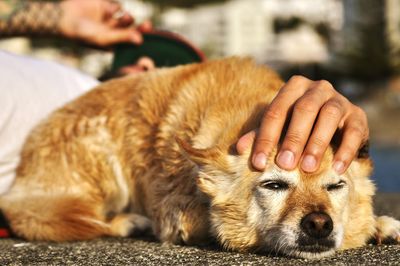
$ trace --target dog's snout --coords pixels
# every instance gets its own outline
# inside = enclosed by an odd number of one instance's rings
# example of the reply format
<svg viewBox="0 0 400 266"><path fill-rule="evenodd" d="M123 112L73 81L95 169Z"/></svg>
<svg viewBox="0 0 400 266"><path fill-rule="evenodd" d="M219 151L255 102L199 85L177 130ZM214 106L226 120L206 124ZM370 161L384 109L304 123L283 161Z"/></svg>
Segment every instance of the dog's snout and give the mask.
<svg viewBox="0 0 400 266"><path fill-rule="evenodd" d="M301 222L301 227L304 232L309 236L315 238L325 238L329 236L333 229L333 222L330 216L325 213L321 212L313 212L308 214L304 217L303 218Z"/></svg>

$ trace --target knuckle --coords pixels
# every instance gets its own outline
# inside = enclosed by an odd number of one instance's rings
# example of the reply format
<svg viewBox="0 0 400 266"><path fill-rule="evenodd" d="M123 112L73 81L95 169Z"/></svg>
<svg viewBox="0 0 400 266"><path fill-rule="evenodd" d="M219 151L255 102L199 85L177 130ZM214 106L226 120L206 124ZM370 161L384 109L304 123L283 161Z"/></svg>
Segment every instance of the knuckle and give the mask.
<svg viewBox="0 0 400 266"><path fill-rule="evenodd" d="M289 82L293 82L296 83L301 82L305 80L306 80L308 79L303 76L299 75L293 75L289 80Z"/></svg>
<svg viewBox="0 0 400 266"><path fill-rule="evenodd" d="M360 139L364 139L367 131L363 129L358 125L356 125L360 123L357 123L357 124L350 126L347 129L348 134L355 136Z"/></svg>
<svg viewBox="0 0 400 266"><path fill-rule="evenodd" d="M320 151L325 149L328 145L328 143L324 138L317 136L310 141L311 147L312 145L314 152L312 153L320 153Z"/></svg>
<svg viewBox="0 0 400 266"><path fill-rule="evenodd" d="M296 86L305 82L309 82L310 80L307 78L303 76L299 75L295 75L293 76L289 79L288 84L292 85L294 89L298 89L298 86Z"/></svg>
<svg viewBox="0 0 400 266"><path fill-rule="evenodd" d="M344 146L343 145L340 149L340 154L337 154L338 159L340 159L346 165L350 164L350 163L356 155L358 150L357 148L353 148L353 147L349 145L343 144Z"/></svg>
<svg viewBox="0 0 400 266"><path fill-rule="evenodd" d="M265 112L263 118L265 120L281 120L285 118L285 113L280 110L280 108L274 106L270 106Z"/></svg>
<svg viewBox="0 0 400 266"><path fill-rule="evenodd" d="M315 105L315 101L311 98L313 97L304 97L304 98L300 100L295 104L294 109L295 112L304 113L314 113L316 112L318 108Z"/></svg>
<svg viewBox="0 0 400 266"><path fill-rule="evenodd" d="M268 149L275 146L275 141L271 139L265 137L261 137L257 139L257 141L256 146L260 148L261 146L264 149Z"/></svg>
<svg viewBox="0 0 400 266"><path fill-rule="evenodd" d="M329 81L325 80L318 80L320 81L316 81L316 86L319 87L323 88L324 90L328 89L332 91L336 91L335 90L333 86Z"/></svg>
<svg viewBox="0 0 400 266"><path fill-rule="evenodd" d="M341 117L343 114L343 109L341 105L338 101L334 100L330 100L324 105L323 110L324 113L331 117Z"/></svg>
<svg viewBox="0 0 400 266"><path fill-rule="evenodd" d="M303 101L305 101L304 105L306 105L310 107L318 108L318 110L322 107L323 103L325 103L328 99L326 91L314 86L310 87L298 101L299 103Z"/></svg>
<svg viewBox="0 0 400 266"><path fill-rule="evenodd" d="M304 141L303 140L302 134L299 132L288 132L285 137L284 141L286 145L291 146L297 146L301 145Z"/></svg>

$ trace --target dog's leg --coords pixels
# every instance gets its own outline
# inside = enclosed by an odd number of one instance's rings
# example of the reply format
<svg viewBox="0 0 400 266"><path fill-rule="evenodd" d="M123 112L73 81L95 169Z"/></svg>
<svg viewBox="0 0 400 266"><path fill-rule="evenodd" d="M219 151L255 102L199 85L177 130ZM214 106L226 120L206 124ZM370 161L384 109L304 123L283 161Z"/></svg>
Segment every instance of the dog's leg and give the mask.
<svg viewBox="0 0 400 266"><path fill-rule="evenodd" d="M151 220L144 216L131 213L133 214L120 214L116 216L111 220L110 225L110 235L115 236L120 236L125 237L134 234L146 233L151 232L152 224Z"/></svg>
<svg viewBox="0 0 400 266"><path fill-rule="evenodd" d="M161 242L177 244L196 245L202 245L206 244L211 240L210 233L210 227L209 223L208 208L206 204L199 202L197 198L191 196L181 195L177 195L172 197L166 197L158 207L158 209L154 218L154 232Z"/></svg>
<svg viewBox="0 0 400 266"><path fill-rule="evenodd" d="M151 227L151 221L147 218L143 216L135 214L119 214L109 221L103 213L101 203L89 200L84 197L70 196L66 195L60 196L51 196L47 195L33 197L28 201L24 198L18 199L14 199L10 196L6 199L2 199L2 209L6 217L9 222L14 234L29 240L45 240L58 241L81 240L91 239L103 236L127 236L133 233L147 232Z"/></svg>
<svg viewBox="0 0 400 266"><path fill-rule="evenodd" d="M393 241L397 243L398 245L400 242L400 221L397 220L391 217L385 216L381 216L376 218L376 229L375 238L376 242L378 245L382 243L393 242Z"/></svg>

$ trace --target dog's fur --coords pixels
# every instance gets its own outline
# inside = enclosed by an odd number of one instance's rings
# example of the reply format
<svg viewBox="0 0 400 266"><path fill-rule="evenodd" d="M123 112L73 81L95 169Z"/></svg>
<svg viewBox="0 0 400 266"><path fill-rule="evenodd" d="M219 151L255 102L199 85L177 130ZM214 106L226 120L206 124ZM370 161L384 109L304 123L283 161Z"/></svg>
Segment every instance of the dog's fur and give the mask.
<svg viewBox="0 0 400 266"><path fill-rule="evenodd" d="M331 168L333 149L329 148L326 152L321 167L316 173L308 174L298 170L287 172L274 165L275 154L271 155L268 168L264 172L254 171L249 162L250 149L243 155L238 155L234 146L240 136L258 126L265 106L270 102L283 83L274 72L263 66L258 66L248 59L233 58L149 72L107 82L55 112L32 132L25 145L15 183L9 193L0 198L0 204L15 234L30 240L49 240L60 241L90 239L102 236L127 236L134 232L151 228L158 239L163 242L201 245L215 239L228 250L272 252L311 258L332 254L335 249L344 249L362 246L372 237L399 237L400 222L388 217L374 218L371 200L374 193L374 186L369 179L372 167L369 159L361 158L354 160L345 174L339 176ZM305 218L310 212L318 215L312 223L321 225L321 212L332 221L332 230L327 236L309 235L302 224Z"/></svg>

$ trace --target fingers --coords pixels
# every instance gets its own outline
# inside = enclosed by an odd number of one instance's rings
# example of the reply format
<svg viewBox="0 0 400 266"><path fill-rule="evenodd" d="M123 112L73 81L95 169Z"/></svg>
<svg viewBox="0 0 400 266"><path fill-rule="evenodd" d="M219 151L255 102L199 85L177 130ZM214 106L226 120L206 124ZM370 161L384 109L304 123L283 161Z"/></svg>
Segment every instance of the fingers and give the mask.
<svg viewBox="0 0 400 266"><path fill-rule="evenodd" d="M117 13L120 11L122 11L122 7L120 3L116 1L105 0L107 1L101 1L103 13L103 20L108 20L114 17L116 19L118 19L120 15L120 14Z"/></svg>
<svg viewBox="0 0 400 266"><path fill-rule="evenodd" d="M368 125L365 113L359 108L352 104L335 90L328 81L312 81L303 77L292 77L281 90L265 111L255 142L252 158L252 165L261 171L265 168L268 155L277 144L281 136L285 122L289 121L287 130L276 158L276 164L284 170L293 170L299 163L302 170L306 172L315 172L319 167L323 156L330 143L333 136L338 129L342 129L343 134L342 141L335 155L333 167L340 175L344 172L356 155L361 145L368 140ZM251 143L256 133L252 132L241 138L237 144L238 153L242 153ZM291 118L287 118L291 111Z"/></svg>
<svg viewBox="0 0 400 266"><path fill-rule="evenodd" d="M121 68L118 70L118 74L123 75L128 75L135 74L139 73L144 72L143 68L137 65L128 65L130 66L125 66Z"/></svg>
<svg viewBox="0 0 400 266"><path fill-rule="evenodd" d="M303 154L302 159L301 166L302 170L308 172L312 172L316 171L319 167L323 156L326 150L330 144L331 140L337 129L342 119L345 114L345 100L341 101L337 99L331 99L322 106L318 118Z"/></svg>
<svg viewBox="0 0 400 266"><path fill-rule="evenodd" d="M133 24L134 23L134 19L128 12L124 11L120 3L116 1L104 1L103 3L104 5L103 10L104 8L104 13L103 20L108 26L112 28L119 27L127 27Z"/></svg>
<svg viewBox="0 0 400 266"><path fill-rule="evenodd" d="M295 101L302 95L309 85L311 81L305 78L296 76L290 79L286 85L282 88L275 98L267 108L262 119L258 135L257 135L252 158L252 163L255 168L262 170L265 168L267 160L269 154L278 143L282 130L290 110ZM288 158L286 152L282 156L282 160L291 160L290 153Z"/></svg>
<svg viewBox="0 0 400 266"><path fill-rule="evenodd" d="M297 100L293 107L293 112L291 117L289 126L277 157L277 163L282 169L291 170L298 164L304 148L310 135L317 117L321 108L329 98L332 95L328 88L321 88L327 85L323 83L314 83L311 89L305 92L301 98ZM311 163L310 157L307 157L307 162ZM336 123L335 127L337 127Z"/></svg>
<svg viewBox="0 0 400 266"><path fill-rule="evenodd" d="M149 32L153 30L153 26L151 22L147 20L142 23L135 28L134 27L130 27L134 21L134 19L128 13L121 10L117 12L117 14L121 14L117 20L112 18L108 24L110 28L116 29L120 28L125 28L129 27L129 29L133 32L131 36L130 42L132 42L136 44L140 44L143 42L142 33L144 33Z"/></svg>
<svg viewBox="0 0 400 266"><path fill-rule="evenodd" d="M154 61L150 58L145 56L140 58L139 59L136 63L136 64L125 66L120 69L119 69L118 73L122 75L136 74L142 72L153 70L156 67Z"/></svg>
<svg viewBox="0 0 400 266"><path fill-rule="evenodd" d="M127 12L122 9L121 4L115 1L106 1L106 6L103 8L107 11L105 11L104 20L108 21L108 25L111 27L126 27L132 25L134 22L134 18ZM151 21L149 20L145 20L137 27L138 31L143 32L148 32L153 30L153 26Z"/></svg>
<svg viewBox="0 0 400 266"><path fill-rule="evenodd" d="M362 110L356 107L355 111L348 117L344 123L342 141L334 157L333 168L338 174L342 174L346 171L350 164L357 154L361 146L366 143L369 137L368 123L367 118L365 114Z"/></svg>
<svg viewBox="0 0 400 266"><path fill-rule="evenodd" d="M134 19L133 18L128 12L121 10L120 10L116 12L107 20L106 19L106 24L111 28L122 28L130 26L134 23Z"/></svg>
<svg viewBox="0 0 400 266"><path fill-rule="evenodd" d="M147 20L145 20L145 21L141 23L138 27L138 30L141 32L149 32L153 30L153 26L151 21Z"/></svg>
<svg viewBox="0 0 400 266"><path fill-rule="evenodd" d="M99 46L107 46L122 42L128 42L137 44L141 44L143 40L141 32L137 29L133 27L130 27L134 21L133 17L122 9L120 4L116 1L105 0L89 1L71 0L69 1L61 1L60 5L63 12L61 17L60 17L59 28L60 33L66 37L73 39L78 39Z"/></svg>
<svg viewBox="0 0 400 266"><path fill-rule="evenodd" d="M116 21L114 25L110 25L113 27L127 27L133 24L134 22L134 20L132 16L128 13L124 11L120 11L116 13L112 21Z"/></svg>
<svg viewBox="0 0 400 266"><path fill-rule="evenodd" d="M152 70L156 68L155 62L151 58L144 56L143 56L137 60L137 65L141 67L144 71L148 71Z"/></svg>
<svg viewBox="0 0 400 266"><path fill-rule="evenodd" d="M141 33L137 30L133 28L129 28L119 29L115 28L113 29L105 28L101 31L101 35L97 35L95 40L94 41L97 45L102 46L106 46L111 45L116 43L127 42L131 42L136 44L140 44L144 41L143 40Z"/></svg>

